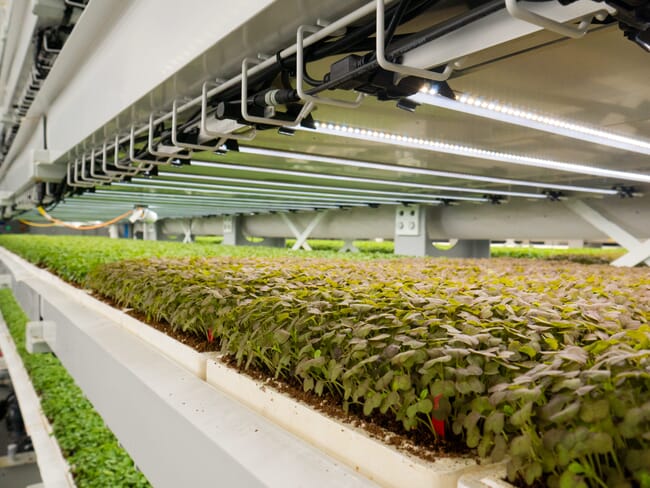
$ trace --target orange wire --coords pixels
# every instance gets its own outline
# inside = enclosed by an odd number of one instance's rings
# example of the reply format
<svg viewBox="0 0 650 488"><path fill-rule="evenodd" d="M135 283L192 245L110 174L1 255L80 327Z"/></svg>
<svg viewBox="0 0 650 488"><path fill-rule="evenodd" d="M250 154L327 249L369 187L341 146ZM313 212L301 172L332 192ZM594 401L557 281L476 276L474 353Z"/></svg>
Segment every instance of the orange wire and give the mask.
<svg viewBox="0 0 650 488"><path fill-rule="evenodd" d="M103 223L85 226L76 226L60 220L49 215L40 205L37 209L40 214L54 224L65 227L78 230L93 230L108 226L113 224L127 217L132 214L135 210L130 210L125 213Z"/></svg>
<svg viewBox="0 0 650 488"><path fill-rule="evenodd" d="M58 224L52 223L43 223L33 222L21 219L18 219L19 222L29 226L36 227L52 227L57 225Z"/></svg>

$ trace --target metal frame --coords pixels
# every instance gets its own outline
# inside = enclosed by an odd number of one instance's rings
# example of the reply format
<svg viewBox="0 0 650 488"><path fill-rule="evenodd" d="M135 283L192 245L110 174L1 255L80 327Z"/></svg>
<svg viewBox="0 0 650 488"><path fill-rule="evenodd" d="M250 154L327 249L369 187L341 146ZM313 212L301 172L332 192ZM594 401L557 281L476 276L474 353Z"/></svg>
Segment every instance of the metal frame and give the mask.
<svg viewBox="0 0 650 488"><path fill-rule="evenodd" d="M307 240L316 227L328 213L326 209L325 211L317 212L313 218L302 232L298 228L287 214L281 214L282 218L296 238L296 241L292 247L292 250L296 251L302 248L307 251L311 251L312 249Z"/></svg>
<svg viewBox="0 0 650 488"><path fill-rule="evenodd" d="M241 76L241 109L242 117L248 122L280 126L290 127L299 125L302 120L311 112L314 107L314 102L308 102L306 103L293 121L284 121L267 117L262 117L254 116L249 114L247 105L248 93L248 68L250 63L254 63L258 64L262 61L250 58L244 58L241 65L242 69Z"/></svg>

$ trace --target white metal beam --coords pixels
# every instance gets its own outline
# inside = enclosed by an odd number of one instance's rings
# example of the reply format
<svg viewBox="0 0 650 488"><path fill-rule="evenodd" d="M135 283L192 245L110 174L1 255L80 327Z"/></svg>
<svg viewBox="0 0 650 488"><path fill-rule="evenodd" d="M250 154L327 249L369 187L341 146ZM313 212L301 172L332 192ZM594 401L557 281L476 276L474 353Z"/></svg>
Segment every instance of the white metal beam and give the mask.
<svg viewBox="0 0 650 488"><path fill-rule="evenodd" d="M634 266L642 262L650 265L650 239L644 242L639 240L631 234L580 200L568 199L564 203L567 207L586 221L609 236L622 246L628 250L628 253L613 262L612 265L620 267L627 266Z"/></svg>

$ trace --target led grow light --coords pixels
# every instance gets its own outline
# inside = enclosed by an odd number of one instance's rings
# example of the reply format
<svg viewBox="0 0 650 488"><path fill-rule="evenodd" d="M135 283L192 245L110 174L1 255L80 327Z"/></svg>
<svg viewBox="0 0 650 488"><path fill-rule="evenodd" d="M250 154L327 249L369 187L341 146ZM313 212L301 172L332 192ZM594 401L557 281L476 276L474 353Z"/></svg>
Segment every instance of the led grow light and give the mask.
<svg viewBox="0 0 650 488"><path fill-rule="evenodd" d="M307 200L314 201L315 197L319 201L347 203L349 202L360 203L401 203L404 199L387 198L374 196L370 197L352 196L332 194L323 194L311 192L296 192L290 191L282 192L278 190L251 188L233 186L231 190L219 189L217 188L229 188L226 186L215 187L215 185L200 184L196 183L192 185L176 182L172 184L166 184L160 181L155 184L150 184L148 179L145 185L134 185L139 188L147 188L180 191L189 191L199 193L237 195L268 197L275 195L279 197L300 200ZM424 198L415 196L408 198L408 201L414 203L437 204L441 203L436 197ZM116 183L112 186L121 187L129 187L129 184Z"/></svg>
<svg viewBox="0 0 650 488"><path fill-rule="evenodd" d="M320 133L360 140L389 144L416 149L488 160L517 165L549 169L586 175L610 178L620 180L650 183L650 175L623 171L613 170L578 164L495 151L469 146L441 141L414 137L369 129L331 123L315 122L315 130Z"/></svg>
<svg viewBox="0 0 650 488"><path fill-rule="evenodd" d="M158 176L164 178L171 178L185 180L192 180L197 179L203 181L209 181L219 185L219 187L232 188L232 187L219 184L221 182L232 182L275 187L295 188L300 189L335 191L335 196L340 194L337 192L343 193L371 195L376 195L382 197L389 197L403 199L423 197L432 198L464 200L468 201L485 202L489 200L485 198L468 197L453 195L426 195L413 193L340 187L335 187L320 185L312 185L295 183L224 177L217 177L184 173L160 172ZM312 195L317 193L311 192L295 192L284 189L293 193ZM158 182L167 181L171 181L157 179ZM537 196L545 197L543 195L531 194ZM132 181L138 182L137 178ZM488 193L486 190L482 193Z"/></svg>
<svg viewBox="0 0 650 488"><path fill-rule="evenodd" d="M527 110L505 103L469 94L461 94L452 99L438 94L435 85L430 88L426 85L418 94L408 97L414 102L448 109L524 127L535 129L562 136L647 155L650 155L650 141L609 132L593 127Z"/></svg>
<svg viewBox="0 0 650 488"><path fill-rule="evenodd" d="M617 195L616 190L587 187L502 178L453 172L407 166L393 165L310 154L240 146L239 150L243 153L333 164L351 167L373 169L401 173L459 179L499 184L531 187L565 191L571 191L591 193L606 195ZM365 179L354 177L327 175L289 170L283 170L228 164L192 161L192 166L219 167L226 169L250 168L251 171L258 170L281 175L331 179L339 179L343 181L362 181L369 182L386 180L379 180ZM461 191L497 194L511 196L523 196L533 198L540 198L535 194L517 194L519 192L483 190L459 187L437 187L440 189L444 188L451 191ZM399 181L400 185L407 184Z"/></svg>

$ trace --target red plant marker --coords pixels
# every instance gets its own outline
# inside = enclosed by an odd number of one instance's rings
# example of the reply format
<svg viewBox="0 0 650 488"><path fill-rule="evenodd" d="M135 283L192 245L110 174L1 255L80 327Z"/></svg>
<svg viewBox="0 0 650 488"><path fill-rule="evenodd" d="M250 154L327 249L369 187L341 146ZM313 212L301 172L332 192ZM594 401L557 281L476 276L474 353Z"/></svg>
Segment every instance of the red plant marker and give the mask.
<svg viewBox="0 0 650 488"><path fill-rule="evenodd" d="M440 438L445 439L445 421L435 419L432 415L431 420L433 429ZM439 401L442 395L438 395L434 397L433 408L434 411L439 409Z"/></svg>
<svg viewBox="0 0 650 488"><path fill-rule="evenodd" d="M207 339L209 343L213 342L214 338L213 333L211 329L208 329L207 332Z"/></svg>

